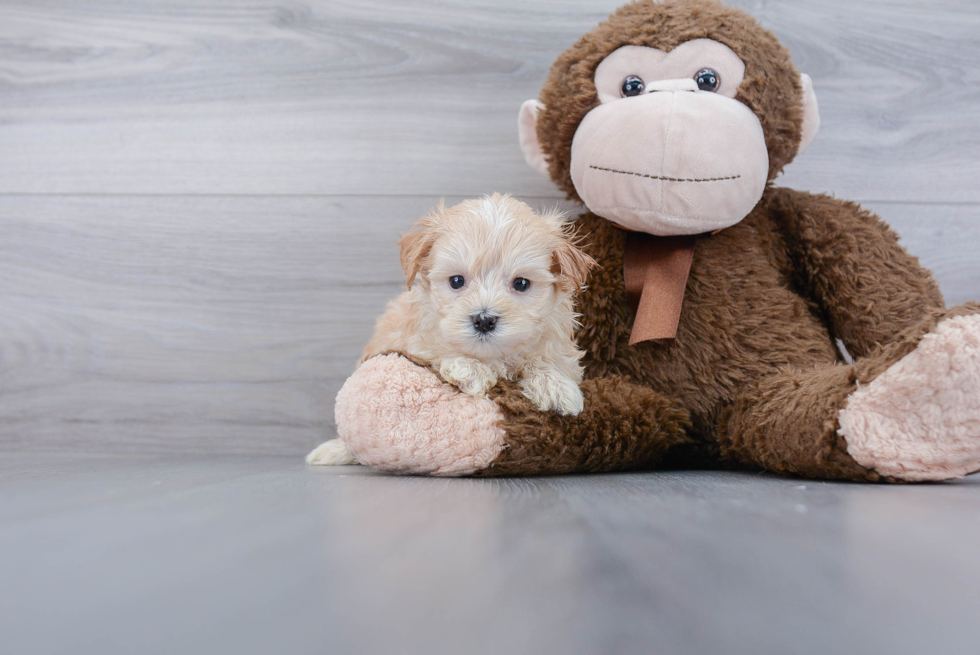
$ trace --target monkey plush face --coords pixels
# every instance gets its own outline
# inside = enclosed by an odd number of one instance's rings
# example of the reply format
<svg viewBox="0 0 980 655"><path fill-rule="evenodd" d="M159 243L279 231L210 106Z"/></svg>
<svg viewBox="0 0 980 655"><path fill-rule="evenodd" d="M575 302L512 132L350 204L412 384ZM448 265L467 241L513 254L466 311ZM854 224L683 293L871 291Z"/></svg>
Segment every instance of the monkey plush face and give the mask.
<svg viewBox="0 0 980 655"><path fill-rule="evenodd" d="M747 215L762 196L768 177L769 159L761 123L745 105L734 99L746 66L730 48L714 40L700 39L686 42L670 52L642 46L621 46L598 65L593 79L601 103L585 116L573 139L571 151L571 176L576 190L590 210L626 228L666 236L706 232L734 225Z"/></svg>
<svg viewBox="0 0 980 655"><path fill-rule="evenodd" d="M539 101L528 101L522 108L520 120L521 144L529 163L564 187L570 197L580 199L591 211L626 228L662 236L705 233L733 225L743 219L759 201L768 182L814 137L819 120L809 78L796 73L784 48L748 15L708 0L676 0L660 3L644 0L624 7L559 58Z"/></svg>

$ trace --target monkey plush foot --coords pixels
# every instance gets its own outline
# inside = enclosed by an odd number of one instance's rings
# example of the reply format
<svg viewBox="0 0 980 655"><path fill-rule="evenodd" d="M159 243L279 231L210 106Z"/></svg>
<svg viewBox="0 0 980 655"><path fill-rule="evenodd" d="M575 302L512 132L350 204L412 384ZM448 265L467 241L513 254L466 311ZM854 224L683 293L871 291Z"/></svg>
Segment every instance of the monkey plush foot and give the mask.
<svg viewBox="0 0 980 655"><path fill-rule="evenodd" d="M946 319L934 331L923 338L916 348L867 385L852 393L839 416L840 433L846 438L848 452L858 463L881 474L908 481L927 481L957 478L980 470L980 314Z"/></svg>
<svg viewBox="0 0 980 655"><path fill-rule="evenodd" d="M339 435L357 462L382 470L400 473L451 476L469 475L490 465L503 450L504 430L500 427L503 417L493 400L461 393L454 387L444 382L431 370L417 365L397 354L385 354L365 361L346 382L337 396L335 414Z"/></svg>

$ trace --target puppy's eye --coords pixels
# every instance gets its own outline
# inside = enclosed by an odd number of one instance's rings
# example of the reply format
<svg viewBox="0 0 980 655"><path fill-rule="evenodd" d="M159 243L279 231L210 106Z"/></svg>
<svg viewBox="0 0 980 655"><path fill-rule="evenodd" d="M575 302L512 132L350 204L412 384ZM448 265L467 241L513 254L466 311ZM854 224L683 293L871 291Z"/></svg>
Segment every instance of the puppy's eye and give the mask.
<svg viewBox="0 0 980 655"><path fill-rule="evenodd" d="M513 281L513 288L517 291L522 293L527 291L530 285L530 281L525 278L519 277Z"/></svg>
<svg viewBox="0 0 980 655"><path fill-rule="evenodd" d="M717 72L710 68L704 68L695 75L695 80L697 83L699 89L703 91L716 92L720 86L720 78Z"/></svg>
<svg viewBox="0 0 980 655"><path fill-rule="evenodd" d="M459 275L454 276L450 277L449 281L451 288L456 289L460 289L465 285L465 281L464 277Z"/></svg>
<svg viewBox="0 0 980 655"><path fill-rule="evenodd" d="M641 95L644 91L645 85L643 80L636 76L628 76L623 82L621 89L621 93L623 97L632 97Z"/></svg>

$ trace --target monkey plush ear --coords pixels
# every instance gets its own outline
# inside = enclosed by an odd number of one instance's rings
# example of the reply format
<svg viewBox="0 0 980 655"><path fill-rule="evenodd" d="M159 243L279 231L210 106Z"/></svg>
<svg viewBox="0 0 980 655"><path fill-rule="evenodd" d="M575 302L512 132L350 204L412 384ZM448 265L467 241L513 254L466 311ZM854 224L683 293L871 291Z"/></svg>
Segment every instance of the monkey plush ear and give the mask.
<svg viewBox="0 0 980 655"><path fill-rule="evenodd" d="M543 175L549 176L548 165L541 148L536 129L538 114L545 106L539 100L528 100L522 104L519 114L518 127L520 145L526 161L529 166Z"/></svg>
<svg viewBox="0 0 980 655"><path fill-rule="evenodd" d="M810 76L806 74L801 74L801 83L803 90L803 95L802 102L804 111L802 125L802 132L800 144L797 152L797 156L803 153L816 136L820 126L820 120L818 104Z"/></svg>
<svg viewBox="0 0 980 655"><path fill-rule="evenodd" d="M416 277L420 272L434 244L436 236L435 226L444 211L444 201L440 200L438 206L429 214L418 220L413 226L413 230L400 238L398 243L400 247L400 263L406 278L406 286L410 289Z"/></svg>

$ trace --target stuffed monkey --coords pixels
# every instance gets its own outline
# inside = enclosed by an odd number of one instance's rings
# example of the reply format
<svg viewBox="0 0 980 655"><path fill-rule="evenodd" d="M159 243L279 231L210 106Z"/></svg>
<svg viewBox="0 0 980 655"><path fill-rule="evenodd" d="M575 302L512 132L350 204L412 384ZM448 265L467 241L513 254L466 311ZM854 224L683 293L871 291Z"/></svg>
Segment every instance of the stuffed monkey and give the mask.
<svg viewBox="0 0 980 655"><path fill-rule="evenodd" d="M364 464L394 472L439 475L525 475L674 467L750 468L812 478L892 482L952 479L980 470L980 304L947 309L936 283L880 219L850 202L772 186L773 180L814 137L820 121L810 79L793 68L788 51L749 15L709 0L638 1L625 6L557 58L538 100L526 102L520 113L520 142L528 162L589 210L576 220L586 251L598 262L577 302L582 324L575 338L585 354L584 411L575 418L537 411L514 384L503 380L485 399L462 394L425 367L395 352L366 361L337 395L336 415L339 434L350 453ZM329 464L321 446L310 461ZM847 364L835 341L841 341L854 361Z"/></svg>

